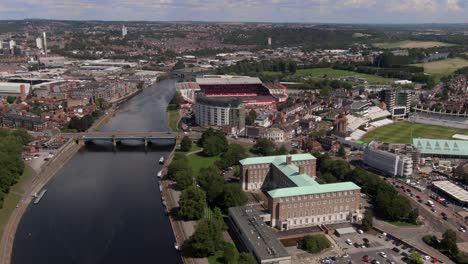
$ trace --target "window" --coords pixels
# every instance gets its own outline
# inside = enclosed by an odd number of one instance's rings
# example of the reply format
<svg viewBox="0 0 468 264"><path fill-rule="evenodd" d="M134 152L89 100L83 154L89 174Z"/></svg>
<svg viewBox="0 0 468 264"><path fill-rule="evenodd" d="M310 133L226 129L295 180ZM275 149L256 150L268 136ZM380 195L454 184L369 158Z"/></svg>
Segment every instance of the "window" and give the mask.
<svg viewBox="0 0 468 264"><path fill-rule="evenodd" d="M306 202L305 205L307 208L309 206L309 202Z"/></svg>
<svg viewBox="0 0 468 264"><path fill-rule="evenodd" d="M299 217L303 217L303 211L299 211Z"/></svg>
<svg viewBox="0 0 468 264"><path fill-rule="evenodd" d="M315 202L312 202L311 205L314 206L315 206Z"/></svg>
<svg viewBox="0 0 468 264"><path fill-rule="evenodd" d="M315 211L313 208L311 211L311 215L314 215Z"/></svg>
<svg viewBox="0 0 468 264"><path fill-rule="evenodd" d="M336 197L336 192L333 192L332 196L333 194L333 197Z"/></svg>
<svg viewBox="0 0 468 264"><path fill-rule="evenodd" d="M309 219L307 217L305 220L306 225L307 224Z"/></svg>
<svg viewBox="0 0 468 264"><path fill-rule="evenodd" d="M288 204L287 207L290 208L291 208L291 204Z"/></svg>
<svg viewBox="0 0 468 264"><path fill-rule="evenodd" d="M299 222L299 224L302 224L302 219L300 219Z"/></svg>
<svg viewBox="0 0 468 264"><path fill-rule="evenodd" d="M289 202L289 198L286 198L286 201Z"/></svg>
<svg viewBox="0 0 468 264"><path fill-rule="evenodd" d="M353 197L350 199L353 201L355 201L355 198Z"/></svg>
<svg viewBox="0 0 468 264"><path fill-rule="evenodd" d="M317 205L320 205L322 203L319 201L318 200Z"/></svg>
<svg viewBox="0 0 468 264"><path fill-rule="evenodd" d="M311 221L313 224L314 222L314 218L312 216Z"/></svg>
<svg viewBox="0 0 468 264"><path fill-rule="evenodd" d="M294 204L293 207L296 208L297 208L297 204Z"/></svg>
<svg viewBox="0 0 468 264"><path fill-rule="evenodd" d="M297 197L298 201L301 201L301 196L299 196Z"/></svg>
<svg viewBox="0 0 468 264"><path fill-rule="evenodd" d="M338 193L339 198L342 194L342 192L338 192Z"/></svg>
<svg viewBox="0 0 468 264"><path fill-rule="evenodd" d="M296 200L295 197L292 197L292 201L295 201Z"/></svg>
<svg viewBox="0 0 468 264"><path fill-rule="evenodd" d="M303 207L303 203L301 201L300 206L301 207Z"/></svg>
<svg viewBox="0 0 468 264"><path fill-rule="evenodd" d="M296 219L295 221L294 219L294 225L298 224L297 223Z"/></svg>
<svg viewBox="0 0 468 264"><path fill-rule="evenodd" d="M305 216L309 216L309 210L305 210Z"/></svg>
<svg viewBox="0 0 468 264"><path fill-rule="evenodd" d="M293 212L293 218L296 218L296 212Z"/></svg>
<svg viewBox="0 0 468 264"><path fill-rule="evenodd" d="M289 211L287 214L287 218L291 218L291 215Z"/></svg>

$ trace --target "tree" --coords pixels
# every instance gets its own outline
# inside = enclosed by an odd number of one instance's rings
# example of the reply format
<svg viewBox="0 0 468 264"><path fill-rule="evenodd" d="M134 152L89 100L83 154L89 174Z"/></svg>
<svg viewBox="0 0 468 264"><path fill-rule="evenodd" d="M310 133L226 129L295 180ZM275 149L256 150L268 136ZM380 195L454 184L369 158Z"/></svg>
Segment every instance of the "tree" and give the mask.
<svg viewBox="0 0 468 264"><path fill-rule="evenodd" d="M189 242L195 256L198 257L206 257L212 255L223 245L223 241L222 232L223 230L221 225L218 220L210 219L202 219L196 225L194 234L190 238Z"/></svg>
<svg viewBox="0 0 468 264"><path fill-rule="evenodd" d="M246 252L239 254L238 264L256 264L257 262L254 256L250 253L244 253Z"/></svg>
<svg viewBox="0 0 468 264"><path fill-rule="evenodd" d="M202 154L206 156L215 156L227 150L228 144L228 142L225 136L222 131L210 128L203 132L203 133L198 143L204 150L203 150Z"/></svg>
<svg viewBox="0 0 468 264"><path fill-rule="evenodd" d="M139 91L140 90L143 89L144 85L144 81L140 81L140 83L139 81L136 87Z"/></svg>
<svg viewBox="0 0 468 264"><path fill-rule="evenodd" d="M33 140L33 138L25 129L19 128L20 129L15 129L11 131L11 135L15 137L20 140L20 141L22 145L26 145Z"/></svg>
<svg viewBox="0 0 468 264"><path fill-rule="evenodd" d="M180 173L185 173L183 174L191 175L192 171L192 169L189 164L188 160L185 154L181 153L176 153L170 165L168 166L167 177L172 180L176 180L176 175Z"/></svg>
<svg viewBox="0 0 468 264"><path fill-rule="evenodd" d="M242 146L238 144L230 144L228 148L225 152L221 154L221 160L217 163L220 168L225 168L236 165L240 162L238 161L241 160L247 157L248 156L245 148Z"/></svg>
<svg viewBox="0 0 468 264"><path fill-rule="evenodd" d="M287 65L285 61L280 61L278 65L278 67L279 71L284 72L282 73L286 72Z"/></svg>
<svg viewBox="0 0 468 264"><path fill-rule="evenodd" d="M239 254L237 250L233 244L228 242L224 242L222 245L223 256L222 257L222 262L226 264L231 264L238 263L237 259L238 261Z"/></svg>
<svg viewBox="0 0 468 264"><path fill-rule="evenodd" d="M15 102L16 98L11 96L8 96L6 100L8 104L13 104Z"/></svg>
<svg viewBox="0 0 468 264"><path fill-rule="evenodd" d="M409 259L411 264L423 264L424 262L422 258L418 253L414 251L410 254Z"/></svg>
<svg viewBox="0 0 468 264"><path fill-rule="evenodd" d="M331 245L330 241L323 235L306 235L299 243L300 248L310 253L318 253L325 249L330 247Z"/></svg>
<svg viewBox="0 0 468 264"><path fill-rule="evenodd" d="M441 240L440 245L440 249L443 251L447 252L451 257L455 257L457 256L459 251L458 249L457 242L456 233L455 231L451 229L447 229L442 236L443 239Z"/></svg>
<svg viewBox="0 0 468 264"><path fill-rule="evenodd" d="M213 203L216 198L221 194L223 190L224 178L220 174L219 170L215 166L211 166L206 168L201 168L198 175L198 181L202 189L206 192L206 197L209 204Z"/></svg>
<svg viewBox="0 0 468 264"><path fill-rule="evenodd" d="M254 124L255 121L257 117L257 114L255 110L251 109L248 113L246 117L245 118L245 123L246 125L250 125Z"/></svg>
<svg viewBox="0 0 468 264"><path fill-rule="evenodd" d="M283 145L278 149L276 150L274 154L277 155L285 155L289 153L285 146Z"/></svg>
<svg viewBox="0 0 468 264"><path fill-rule="evenodd" d="M343 158L346 156L346 152L344 146L342 145L341 144L338 150L337 154L339 157L343 157Z"/></svg>
<svg viewBox="0 0 468 264"><path fill-rule="evenodd" d="M203 215L204 210L206 207L206 197L204 191L198 188L191 186L186 189L182 191L179 202L180 208L179 212L180 216L186 219L193 220L201 219Z"/></svg>
<svg viewBox="0 0 468 264"><path fill-rule="evenodd" d="M240 184L236 183L228 183L223 186L223 190L220 196L217 200L217 204L221 209L223 212L227 212L228 208L238 206L245 205L246 201L247 203L247 198L245 194L242 190Z"/></svg>
<svg viewBox="0 0 468 264"><path fill-rule="evenodd" d="M289 72L292 73L296 73L297 69L297 63L293 61L290 61L288 65Z"/></svg>
<svg viewBox="0 0 468 264"><path fill-rule="evenodd" d="M183 61L182 60L178 60L176 64L174 65L173 70L175 70L184 69L185 67L185 65Z"/></svg>
<svg viewBox="0 0 468 264"><path fill-rule="evenodd" d="M190 151L192 144L192 142L188 136L184 136L181 141L181 146L180 144L181 151L186 152Z"/></svg>
<svg viewBox="0 0 468 264"><path fill-rule="evenodd" d="M181 171L177 171L174 175L174 178L177 183L178 187L182 190L186 189L194 184L193 183L192 171L184 170L179 170Z"/></svg>
<svg viewBox="0 0 468 264"><path fill-rule="evenodd" d="M371 211L367 209L362 220L362 230L367 231L371 229L372 229L373 225L373 215Z"/></svg>
<svg viewBox="0 0 468 264"><path fill-rule="evenodd" d="M273 155L275 150L275 146L273 142L271 140L264 138L260 138L262 139L258 139L256 143L252 148L252 153L264 156L268 156Z"/></svg>

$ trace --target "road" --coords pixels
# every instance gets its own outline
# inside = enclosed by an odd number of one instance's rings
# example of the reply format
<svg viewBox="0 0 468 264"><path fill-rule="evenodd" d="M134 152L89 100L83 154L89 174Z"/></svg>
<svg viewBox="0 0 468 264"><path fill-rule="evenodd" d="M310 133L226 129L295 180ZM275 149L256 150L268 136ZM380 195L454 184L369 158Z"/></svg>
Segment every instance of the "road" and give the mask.
<svg viewBox="0 0 468 264"><path fill-rule="evenodd" d="M409 192L405 191L401 188L397 188L400 194L407 197L415 207L419 208L419 213L426 225L429 225L440 235L446 231L446 229L451 229L456 230L458 238L460 242L464 242L468 241L468 237L466 234L459 231L458 230L461 224L461 220L452 209L445 207L435 201L434 206L436 208L436 212L432 212L429 206L425 204L430 198L427 194L416 189L408 185L402 183L393 179L389 179L389 182L394 183L397 185L401 186L401 185L405 186L405 190L410 189L413 195L412 198ZM448 221L442 219L440 213L445 212L449 218ZM418 198L415 196L419 196L422 202L418 202Z"/></svg>

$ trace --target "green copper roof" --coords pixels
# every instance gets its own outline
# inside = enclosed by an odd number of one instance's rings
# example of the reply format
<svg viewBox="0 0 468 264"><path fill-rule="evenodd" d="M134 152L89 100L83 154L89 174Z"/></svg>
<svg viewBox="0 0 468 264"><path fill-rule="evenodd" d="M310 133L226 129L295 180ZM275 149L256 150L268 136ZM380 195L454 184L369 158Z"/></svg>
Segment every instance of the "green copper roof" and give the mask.
<svg viewBox="0 0 468 264"><path fill-rule="evenodd" d="M300 195L306 195L333 192L356 190L360 190L360 187L351 182L336 183L330 184L320 184L313 179L310 175L299 173L299 169L295 164L286 164L286 159L287 155L280 156L273 156L249 158L239 161L243 165L250 165L270 163L278 169L297 186L293 187L279 188L268 192L269 195L274 198L285 197ZM291 155L293 161L298 161L315 159L315 157L308 153L306 154L297 154Z"/></svg>
<svg viewBox="0 0 468 264"><path fill-rule="evenodd" d="M418 138L413 138L413 144L421 153L428 154L452 155L468 156L468 141L464 140L441 140Z"/></svg>
<svg viewBox="0 0 468 264"><path fill-rule="evenodd" d="M280 155L276 156L272 156L254 157L244 159L239 161L241 165L249 165L260 164L271 163L276 159L280 159L286 162L286 159L287 155ZM292 160L293 161L301 161L306 160L315 159L315 157L308 153L304 153L306 154L291 154Z"/></svg>

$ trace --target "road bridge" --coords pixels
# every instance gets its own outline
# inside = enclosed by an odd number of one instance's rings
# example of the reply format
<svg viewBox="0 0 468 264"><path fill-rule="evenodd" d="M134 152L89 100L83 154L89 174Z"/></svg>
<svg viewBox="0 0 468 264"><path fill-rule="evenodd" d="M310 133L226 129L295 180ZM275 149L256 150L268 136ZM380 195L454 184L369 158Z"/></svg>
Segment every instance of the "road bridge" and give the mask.
<svg viewBox="0 0 468 264"><path fill-rule="evenodd" d="M111 142L115 147L123 141L130 140L135 141L140 141L144 143L145 147L150 143L154 143L161 140L168 141L172 141L175 143L179 143L183 136L189 136L190 139L195 140L200 139L200 133L196 132L185 133L177 132L154 132L150 131L146 132L129 132L114 131L110 132L90 132L68 133L62 133L62 137L66 138L73 139L79 144L83 145L88 142L92 142L97 140L102 141L107 141Z"/></svg>

